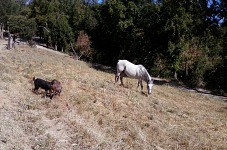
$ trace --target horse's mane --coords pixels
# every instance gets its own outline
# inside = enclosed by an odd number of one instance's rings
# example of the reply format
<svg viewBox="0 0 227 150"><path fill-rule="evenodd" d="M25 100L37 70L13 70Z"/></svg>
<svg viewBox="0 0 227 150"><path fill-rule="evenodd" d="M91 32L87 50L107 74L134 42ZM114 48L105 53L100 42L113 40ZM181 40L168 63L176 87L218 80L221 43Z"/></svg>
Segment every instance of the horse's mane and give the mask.
<svg viewBox="0 0 227 150"><path fill-rule="evenodd" d="M143 67L141 68L143 73L145 74L143 75L147 75L143 77L145 78L147 82L152 80L150 75L147 70L142 64L141 66Z"/></svg>

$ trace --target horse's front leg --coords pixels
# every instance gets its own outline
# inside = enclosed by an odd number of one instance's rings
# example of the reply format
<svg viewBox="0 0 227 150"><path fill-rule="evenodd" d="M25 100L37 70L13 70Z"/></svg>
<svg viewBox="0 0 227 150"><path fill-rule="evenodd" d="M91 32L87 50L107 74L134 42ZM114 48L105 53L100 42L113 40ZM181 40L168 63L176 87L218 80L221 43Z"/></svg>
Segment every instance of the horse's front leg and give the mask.
<svg viewBox="0 0 227 150"><path fill-rule="evenodd" d="M141 88L141 92L143 92L143 88L142 79L140 81Z"/></svg>
<svg viewBox="0 0 227 150"><path fill-rule="evenodd" d="M141 88L141 91L143 91L142 79L138 79L137 91L139 87L140 84Z"/></svg>
<svg viewBox="0 0 227 150"><path fill-rule="evenodd" d="M137 91L139 86L140 85L140 81L138 79Z"/></svg>
<svg viewBox="0 0 227 150"><path fill-rule="evenodd" d="M115 76L115 83L117 83L119 79L120 73L117 73Z"/></svg>

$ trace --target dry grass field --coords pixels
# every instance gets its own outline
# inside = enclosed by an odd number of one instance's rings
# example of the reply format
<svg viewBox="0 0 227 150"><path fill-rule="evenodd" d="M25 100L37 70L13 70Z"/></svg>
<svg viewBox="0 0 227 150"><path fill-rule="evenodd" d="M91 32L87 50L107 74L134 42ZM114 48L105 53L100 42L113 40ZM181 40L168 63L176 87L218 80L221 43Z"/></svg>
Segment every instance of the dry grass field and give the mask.
<svg viewBox="0 0 227 150"><path fill-rule="evenodd" d="M7 150L84 150L88 149L97 150L174 150L222 150L227 149L227 104L223 97L200 93L182 88L174 87L167 83L163 84L155 84L151 95L147 96L136 90L137 81L133 79L125 78L125 88L114 83L114 74L110 72L108 67L104 67L75 60L66 55L53 51L36 48L31 48L25 45L18 45L15 50L5 50L5 41L0 40L0 150ZM47 80L57 79L62 82L63 88L62 94L51 99L43 97L32 92L34 87L32 79L34 76Z"/></svg>

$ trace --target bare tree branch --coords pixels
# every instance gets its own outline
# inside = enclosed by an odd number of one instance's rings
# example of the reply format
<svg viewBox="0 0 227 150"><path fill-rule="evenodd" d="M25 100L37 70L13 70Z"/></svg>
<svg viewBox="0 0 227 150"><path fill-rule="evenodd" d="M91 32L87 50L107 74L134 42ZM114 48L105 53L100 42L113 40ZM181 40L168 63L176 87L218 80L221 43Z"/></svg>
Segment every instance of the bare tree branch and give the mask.
<svg viewBox="0 0 227 150"><path fill-rule="evenodd" d="M70 42L71 49L73 50L74 54L76 57L76 59L80 59L74 48L72 43Z"/></svg>

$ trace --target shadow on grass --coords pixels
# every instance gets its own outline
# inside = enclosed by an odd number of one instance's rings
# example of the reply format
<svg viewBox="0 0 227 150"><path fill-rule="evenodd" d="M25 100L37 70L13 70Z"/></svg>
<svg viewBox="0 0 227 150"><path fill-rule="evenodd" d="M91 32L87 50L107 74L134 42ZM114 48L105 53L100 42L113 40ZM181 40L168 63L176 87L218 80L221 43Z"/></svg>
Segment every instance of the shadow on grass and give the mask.
<svg viewBox="0 0 227 150"><path fill-rule="evenodd" d="M174 81L157 78L152 79L154 80L154 84L157 85L166 85L180 89L185 90L192 91L203 94L207 95L218 96L224 101L227 102L227 96L223 94L221 94L217 92L208 90L201 88L191 88L183 84L178 82L179 81Z"/></svg>
<svg viewBox="0 0 227 150"><path fill-rule="evenodd" d="M116 69L112 67L106 66L100 64L94 63L90 63L90 67L94 68L95 69L103 72L115 74L116 73Z"/></svg>

